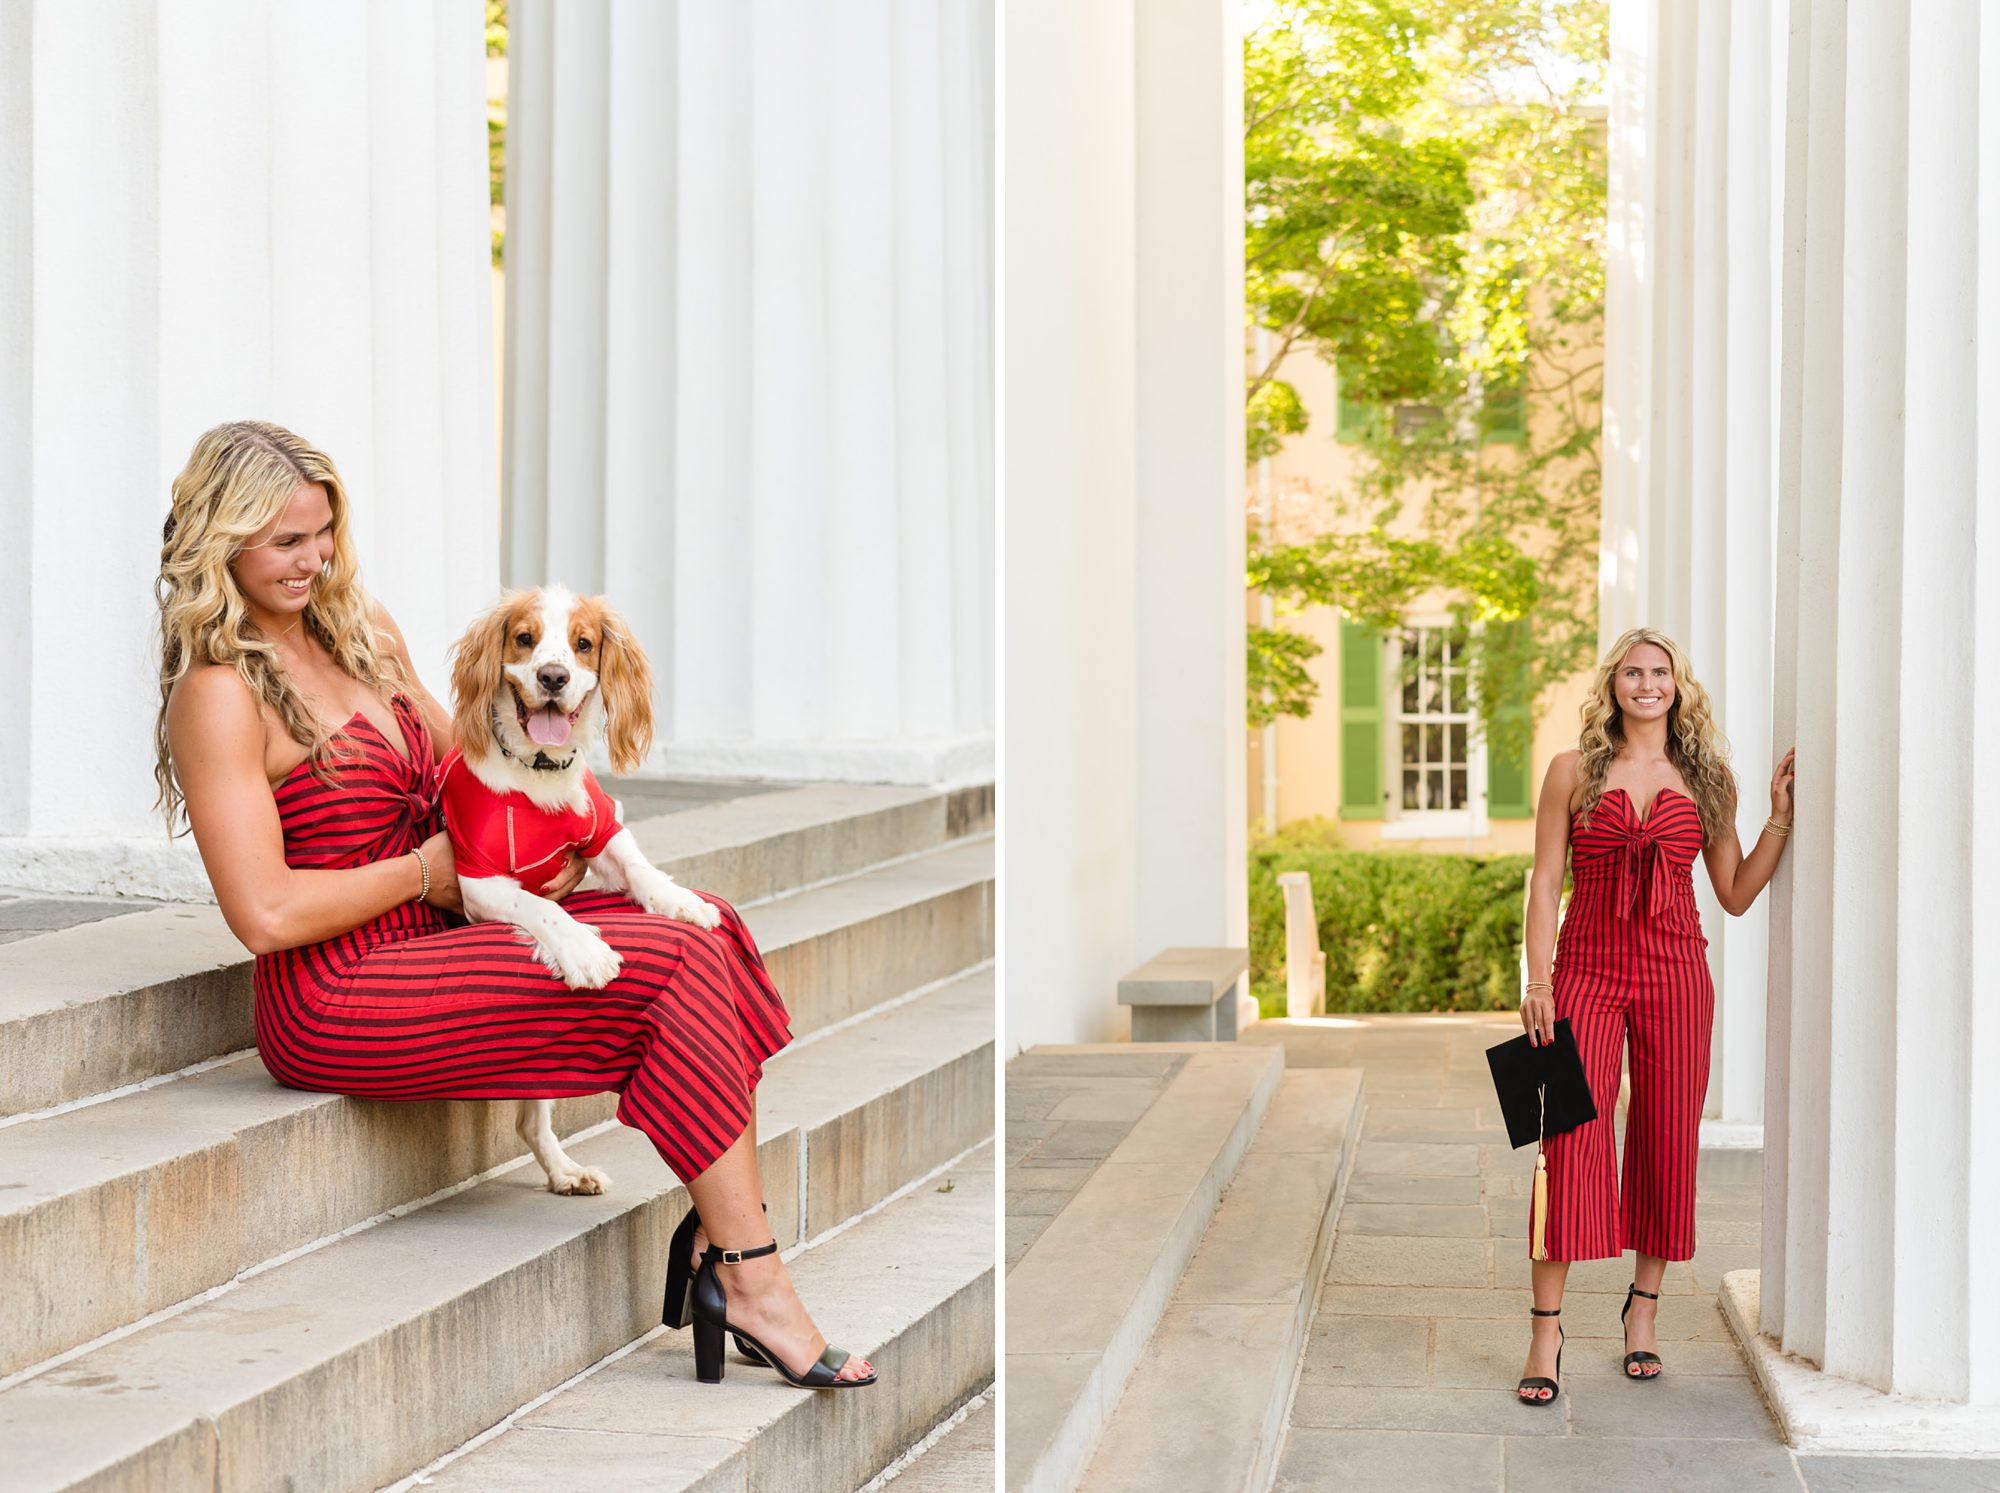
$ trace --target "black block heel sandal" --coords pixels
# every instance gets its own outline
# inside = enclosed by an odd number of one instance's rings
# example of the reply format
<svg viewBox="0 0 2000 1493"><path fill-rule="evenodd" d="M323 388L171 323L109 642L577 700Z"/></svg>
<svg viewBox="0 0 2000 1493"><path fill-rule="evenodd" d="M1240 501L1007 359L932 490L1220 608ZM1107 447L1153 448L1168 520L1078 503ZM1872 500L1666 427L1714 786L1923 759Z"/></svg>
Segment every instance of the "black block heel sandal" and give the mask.
<svg viewBox="0 0 2000 1493"><path fill-rule="evenodd" d="M1663 1362L1657 1354L1646 1350L1626 1352L1623 1361L1626 1377L1643 1382L1659 1379L1663 1371ZM1639 1290L1634 1282L1628 1289L1628 1294L1620 1318L1622 1328L1635 1296L1658 1301L1658 1294ZM1644 1372L1640 1366L1649 1363L1662 1366L1649 1373Z"/></svg>
<svg viewBox="0 0 2000 1493"><path fill-rule="evenodd" d="M1557 1379L1541 1376L1525 1377L1519 1381L1519 1391L1547 1391L1546 1397L1540 1394L1520 1394L1522 1403L1538 1406L1545 1406L1554 1403L1560 1392L1559 1376L1563 1333L1559 1324L1559 1343L1556 1365ZM1531 1308L1531 1315L1541 1317L1559 1317L1561 1309L1547 1310Z"/></svg>
<svg viewBox="0 0 2000 1493"><path fill-rule="evenodd" d="M694 1233L700 1226L699 1211L691 1207L673 1234L668 1247L669 1259L663 1304L662 1324L668 1328L679 1329L687 1327L691 1320L690 1301L696 1267L690 1263ZM747 1362L762 1365L766 1360L749 1346L740 1335L734 1339L738 1351Z"/></svg>
<svg viewBox="0 0 2000 1493"><path fill-rule="evenodd" d="M875 1384L877 1376L872 1372L864 1378L844 1379L837 1377L852 1355L830 1345L804 1373L795 1372L752 1335L732 1328L727 1318L727 1295L719 1274L719 1264L733 1264L778 1252L775 1241L747 1250L718 1249L712 1239L700 1269L695 1273L690 1298L697 1377L702 1383L720 1383L724 1376L723 1337L728 1333L795 1387L856 1388Z"/></svg>

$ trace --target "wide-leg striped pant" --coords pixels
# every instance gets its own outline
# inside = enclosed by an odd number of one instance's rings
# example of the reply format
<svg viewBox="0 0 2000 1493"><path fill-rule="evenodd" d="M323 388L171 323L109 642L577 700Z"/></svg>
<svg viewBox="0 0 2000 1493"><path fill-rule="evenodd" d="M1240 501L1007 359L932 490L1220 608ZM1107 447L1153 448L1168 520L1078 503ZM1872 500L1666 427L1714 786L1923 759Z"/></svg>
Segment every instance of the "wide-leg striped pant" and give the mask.
<svg viewBox="0 0 2000 1493"><path fill-rule="evenodd" d="M564 909L599 932L624 958L619 977L602 990L571 990L539 963L525 937L509 925L488 922L433 932L397 921L436 916L416 904L341 939L259 958L256 979L256 1029L260 1056L275 1079L292 1088L387 1100L550 1098L618 1091L618 1119L645 1133L680 1179L698 1176L745 1131L763 1061L790 1041L787 1011L741 918L725 901L703 893L723 914L714 931L648 913L617 892L585 891L563 898Z"/></svg>
<svg viewBox="0 0 2000 1493"><path fill-rule="evenodd" d="M1546 1237L1549 1258L1572 1261L1614 1257L1629 1249L1675 1261L1692 1258L1695 1247L1695 1188L1700 1119L1708 1080L1714 1003L1713 986L1699 947L1689 942L1687 959L1645 964L1643 978L1559 968L1554 997L1557 1018L1570 1020L1597 1112L1595 1121L1546 1140L1549 1197ZM1621 1191L1615 1180L1614 1115L1628 1046L1631 1079Z"/></svg>

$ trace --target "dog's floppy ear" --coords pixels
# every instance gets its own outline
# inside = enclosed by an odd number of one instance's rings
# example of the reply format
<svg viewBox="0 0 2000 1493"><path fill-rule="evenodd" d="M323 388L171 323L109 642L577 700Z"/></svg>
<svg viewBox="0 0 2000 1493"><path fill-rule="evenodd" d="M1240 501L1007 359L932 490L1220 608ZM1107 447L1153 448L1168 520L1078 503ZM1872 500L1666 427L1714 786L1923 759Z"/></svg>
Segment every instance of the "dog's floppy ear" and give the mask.
<svg viewBox="0 0 2000 1493"><path fill-rule="evenodd" d="M613 767L620 774L632 772L644 763L653 738L652 676L649 663L624 619L598 599L601 610L601 653L598 661L599 683L607 713L607 744Z"/></svg>
<svg viewBox="0 0 2000 1493"><path fill-rule="evenodd" d="M510 619L520 593L510 593L476 619L450 650L453 705L453 734L457 745L468 759L483 760L492 739L491 716L493 698L501 681L501 670Z"/></svg>

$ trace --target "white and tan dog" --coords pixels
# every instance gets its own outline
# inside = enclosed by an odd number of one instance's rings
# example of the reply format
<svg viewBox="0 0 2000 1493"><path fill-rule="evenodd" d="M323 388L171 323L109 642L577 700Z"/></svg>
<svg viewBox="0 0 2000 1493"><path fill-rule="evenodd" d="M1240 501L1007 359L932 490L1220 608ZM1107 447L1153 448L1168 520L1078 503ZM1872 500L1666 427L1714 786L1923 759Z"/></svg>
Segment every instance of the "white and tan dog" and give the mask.
<svg viewBox="0 0 2000 1493"><path fill-rule="evenodd" d="M629 629L602 599L549 588L511 593L475 622L453 649L454 747L443 766L443 797L465 912L473 920L507 922L528 936L542 962L571 988L602 988L618 976L622 957L602 937L540 892L559 875L572 850L581 854L602 888L622 892L647 911L713 929L718 910L649 862L585 762L585 750L602 732L615 770L629 773L643 762L652 737L651 670ZM600 1193L610 1181L599 1169L578 1166L560 1148L551 1125L552 1100L523 1100L516 1127L547 1173L552 1192Z"/></svg>

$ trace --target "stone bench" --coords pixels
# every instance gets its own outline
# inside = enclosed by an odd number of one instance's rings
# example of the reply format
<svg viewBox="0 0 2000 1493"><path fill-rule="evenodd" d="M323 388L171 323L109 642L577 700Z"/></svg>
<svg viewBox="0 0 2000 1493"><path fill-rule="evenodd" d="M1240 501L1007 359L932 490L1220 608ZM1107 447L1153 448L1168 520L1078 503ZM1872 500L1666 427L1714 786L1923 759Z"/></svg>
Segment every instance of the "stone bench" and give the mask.
<svg viewBox="0 0 2000 1493"><path fill-rule="evenodd" d="M1247 987L1248 950L1244 948L1168 948L1118 981L1118 1003L1132 1007L1132 1041L1143 1042L1234 1041L1237 1034L1237 995Z"/></svg>

